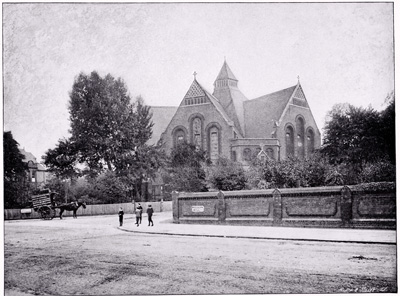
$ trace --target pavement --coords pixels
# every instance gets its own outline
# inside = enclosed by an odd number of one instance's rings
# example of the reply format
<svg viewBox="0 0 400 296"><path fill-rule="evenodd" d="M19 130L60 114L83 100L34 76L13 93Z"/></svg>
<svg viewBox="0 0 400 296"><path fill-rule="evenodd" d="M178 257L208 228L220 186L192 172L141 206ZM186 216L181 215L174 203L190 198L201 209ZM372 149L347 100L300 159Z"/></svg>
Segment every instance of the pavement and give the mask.
<svg viewBox="0 0 400 296"><path fill-rule="evenodd" d="M167 235L212 237L229 238L264 239L275 240L313 241L326 242L351 243L380 244L391 244L395 245L397 240L397 234L396 230L359 229L340 228L318 228L286 227L260 226L217 225L178 224L173 222L172 211L167 212L157 212L153 214L154 227L148 226L147 215L143 215L142 223L138 226L135 225L135 218L131 215L125 215L124 220L124 225L117 228L123 231L137 233L143 233Z"/></svg>

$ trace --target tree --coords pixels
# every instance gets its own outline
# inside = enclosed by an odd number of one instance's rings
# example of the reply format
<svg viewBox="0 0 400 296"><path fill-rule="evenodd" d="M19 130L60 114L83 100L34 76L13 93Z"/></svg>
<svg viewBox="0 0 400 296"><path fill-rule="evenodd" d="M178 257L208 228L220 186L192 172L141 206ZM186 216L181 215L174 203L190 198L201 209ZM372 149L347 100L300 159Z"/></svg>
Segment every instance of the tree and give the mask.
<svg viewBox="0 0 400 296"><path fill-rule="evenodd" d="M80 170L76 166L78 160L78 156L76 146L72 144L70 140L64 139L60 139L55 149L49 149L43 157L44 163L48 169L48 171L54 173L58 177L62 179L74 179L80 175Z"/></svg>
<svg viewBox="0 0 400 296"><path fill-rule="evenodd" d="M325 123L324 132L324 142L322 146L321 152L327 156L332 164L337 164L346 163L352 165L355 172L360 172L365 161L376 161L385 157L384 146L385 139L382 136L380 114L371 108L364 109L360 107L358 108L350 105L348 110L338 110L334 108L330 113L330 120Z"/></svg>
<svg viewBox="0 0 400 296"><path fill-rule="evenodd" d="M4 170L4 178L11 181L16 180L20 178L25 176L27 168L26 164L22 161L26 158L20 151L18 147L19 145L17 141L15 141L11 132L12 131L8 131L3 133L3 146L4 152L3 150Z"/></svg>
<svg viewBox="0 0 400 296"><path fill-rule="evenodd" d="M175 191L196 192L207 191L206 182L206 174L203 166L209 165L211 163L206 154L203 150L197 149L195 145L187 143L181 143L171 151L169 166L167 173L164 177L166 181Z"/></svg>
<svg viewBox="0 0 400 296"><path fill-rule="evenodd" d="M207 179L211 186L219 190L228 191L237 190L241 190L245 188L247 179L246 178L244 170L241 164L230 160L226 158L220 157L217 161L215 165L208 168L207 173Z"/></svg>
<svg viewBox="0 0 400 296"><path fill-rule="evenodd" d="M124 82L120 78L115 79L109 74L103 78L95 71L88 75L82 73L75 79L70 96L69 108L71 125L71 138L60 140L56 148L48 151L44 157L46 165L61 178L74 177L81 175L86 176L93 180L107 172L113 172L118 179L125 183L126 188L130 187L141 188L142 180L153 176L162 163L164 156L160 146L146 145L147 141L151 138L153 126L151 108L145 105L141 96L132 102ZM82 170L77 169L78 165L83 166Z"/></svg>
<svg viewBox="0 0 400 296"><path fill-rule="evenodd" d="M119 203L128 202L132 201L127 197L126 190L126 185L121 179L116 176L115 172L110 171L106 171L91 182L91 188L88 192L89 199L94 199L101 200L102 203L112 203L117 202Z"/></svg>
<svg viewBox="0 0 400 296"><path fill-rule="evenodd" d="M125 152L125 150L135 148L135 140L137 135L143 135L143 132L139 129L143 126L136 126L137 120L133 106L130 102L130 97L124 83L121 79L115 79L109 74L104 78L100 77L97 72L92 72L89 76L82 73L75 79L70 97L70 106L69 106L72 136L71 141L79 151L79 162L87 164L90 170L96 174L102 173L105 167L110 171L114 169L118 156Z"/></svg>
<svg viewBox="0 0 400 296"><path fill-rule="evenodd" d="M11 131L3 132L3 145L4 175L4 208L22 207L26 206L28 201L27 195L29 194L28 188L26 182L25 184L27 169L27 165L23 162L24 156L18 149L19 144L13 137Z"/></svg>
<svg viewBox="0 0 400 296"><path fill-rule="evenodd" d="M387 105L386 109L381 112L381 130L382 136L385 140L384 141L384 148L385 152L388 156L391 164L395 165L396 161L396 149L395 145L396 141L395 116L395 100L394 91L387 95L386 101Z"/></svg>

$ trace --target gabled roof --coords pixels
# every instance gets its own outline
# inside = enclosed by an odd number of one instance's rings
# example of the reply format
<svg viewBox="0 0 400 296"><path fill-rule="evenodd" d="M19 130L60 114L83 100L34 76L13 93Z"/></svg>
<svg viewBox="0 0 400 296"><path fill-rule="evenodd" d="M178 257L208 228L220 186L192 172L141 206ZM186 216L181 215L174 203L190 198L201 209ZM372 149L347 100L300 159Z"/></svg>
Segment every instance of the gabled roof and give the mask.
<svg viewBox="0 0 400 296"><path fill-rule="evenodd" d="M36 157L31 153L24 150L26 149L19 149L21 153L22 154L26 157L23 159L23 163L24 162L28 163L27 162L31 161L36 164L37 162Z"/></svg>
<svg viewBox="0 0 400 296"><path fill-rule="evenodd" d="M244 102L244 115L246 123L245 132L246 137L253 138L265 137L272 134L274 130L274 125L280 118L295 90L297 85L291 87Z"/></svg>
<svg viewBox="0 0 400 296"><path fill-rule="evenodd" d="M192 87L195 82L197 86L201 88L201 89L208 98L213 105L214 105L226 122L230 125L234 125L234 124L231 119L225 111L220 102L216 97L209 92L202 86L198 83L196 78L192 84Z"/></svg>
<svg viewBox="0 0 400 296"><path fill-rule="evenodd" d="M198 97L204 97L208 100L207 103L209 102L214 105L216 109L221 115L228 125L234 126L234 124L227 114L217 98L211 94L202 86L200 84L195 78L185 96L181 102L179 107L171 107L170 108L168 117L169 119L163 124L158 123L159 126L164 126L163 130L162 130L157 139L156 134L153 130L153 135L152 139L156 140L161 138L163 133L164 133L174 119L177 114L179 109L185 105L185 100ZM161 118L153 115L153 118L157 118L157 122ZM166 108L164 107L157 107L159 108ZM163 112L162 109L159 111ZM175 108L175 110L171 109Z"/></svg>
<svg viewBox="0 0 400 296"><path fill-rule="evenodd" d="M225 60L224 63L216 79L217 80L230 79L238 81L231 70Z"/></svg>
<svg viewBox="0 0 400 296"><path fill-rule="evenodd" d="M151 139L148 140L147 144L150 145L157 144L158 140L160 139L161 135L169 124L172 118L176 112L178 108L179 107L159 106L151 106L150 110L153 114L152 119L154 125L152 129L153 133Z"/></svg>
<svg viewBox="0 0 400 296"><path fill-rule="evenodd" d="M205 92L195 78L194 80L189 88L189 89L186 94L184 98L184 99L189 98L191 98L205 96Z"/></svg>

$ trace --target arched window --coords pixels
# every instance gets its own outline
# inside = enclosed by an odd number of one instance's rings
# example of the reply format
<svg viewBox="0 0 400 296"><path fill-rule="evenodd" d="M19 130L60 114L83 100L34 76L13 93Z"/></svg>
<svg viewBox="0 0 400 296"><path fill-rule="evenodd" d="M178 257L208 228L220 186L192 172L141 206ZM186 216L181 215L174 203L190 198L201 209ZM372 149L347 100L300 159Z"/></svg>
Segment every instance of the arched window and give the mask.
<svg viewBox="0 0 400 296"><path fill-rule="evenodd" d="M307 131L307 156L310 156L314 151L315 143L315 139L314 132L312 128L309 128Z"/></svg>
<svg viewBox="0 0 400 296"><path fill-rule="evenodd" d="M202 120L199 118L197 117L192 120L192 143L198 148L202 148Z"/></svg>
<svg viewBox="0 0 400 296"><path fill-rule="evenodd" d="M285 130L285 139L286 153L286 157L293 156L294 154L294 131L292 126L287 126Z"/></svg>
<svg viewBox="0 0 400 296"><path fill-rule="evenodd" d="M305 135L304 137L305 131L304 125L304 120L302 117L298 117L296 120L296 124L297 140L297 154L299 158L304 158L305 156Z"/></svg>
<svg viewBox="0 0 400 296"><path fill-rule="evenodd" d="M243 151L243 160L248 161L252 160L251 159L251 149L249 148L245 148Z"/></svg>
<svg viewBox="0 0 400 296"><path fill-rule="evenodd" d="M209 129L209 133L210 153L210 157L211 161L214 161L218 159L219 157L219 130L218 128L214 126Z"/></svg>
<svg viewBox="0 0 400 296"><path fill-rule="evenodd" d="M185 130L181 128L178 128L174 130L173 135L174 147L181 143L186 142L186 134Z"/></svg>

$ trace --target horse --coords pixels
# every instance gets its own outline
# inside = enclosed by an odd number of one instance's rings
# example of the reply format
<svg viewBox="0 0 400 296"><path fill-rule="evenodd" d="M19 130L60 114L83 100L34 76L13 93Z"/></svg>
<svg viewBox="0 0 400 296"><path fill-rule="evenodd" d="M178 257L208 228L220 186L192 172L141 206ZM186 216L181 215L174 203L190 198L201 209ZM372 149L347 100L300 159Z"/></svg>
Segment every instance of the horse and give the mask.
<svg viewBox="0 0 400 296"><path fill-rule="evenodd" d="M79 207L82 206L85 210L86 206L86 202L73 202L69 203L65 203L55 207L60 209L60 219L62 219L62 215L65 210L69 211L73 211L73 218L75 218L76 220L77 217L76 213Z"/></svg>

